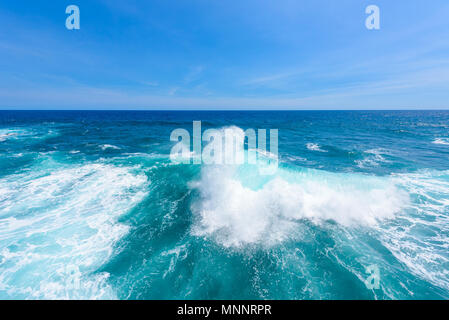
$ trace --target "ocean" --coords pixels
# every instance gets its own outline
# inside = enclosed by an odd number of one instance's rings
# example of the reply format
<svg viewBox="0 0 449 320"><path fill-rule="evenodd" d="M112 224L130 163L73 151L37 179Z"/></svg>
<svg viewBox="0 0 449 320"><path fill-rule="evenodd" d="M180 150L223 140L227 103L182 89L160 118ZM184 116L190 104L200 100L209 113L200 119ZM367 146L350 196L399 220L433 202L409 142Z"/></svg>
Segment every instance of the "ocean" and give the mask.
<svg viewBox="0 0 449 320"><path fill-rule="evenodd" d="M449 299L449 111L0 111L0 299ZM277 172L261 176L255 165L220 166L203 164L184 164L171 161L169 155L174 143L169 136L174 129L183 128L191 132L194 120L201 121L203 128L278 129L279 162Z"/></svg>

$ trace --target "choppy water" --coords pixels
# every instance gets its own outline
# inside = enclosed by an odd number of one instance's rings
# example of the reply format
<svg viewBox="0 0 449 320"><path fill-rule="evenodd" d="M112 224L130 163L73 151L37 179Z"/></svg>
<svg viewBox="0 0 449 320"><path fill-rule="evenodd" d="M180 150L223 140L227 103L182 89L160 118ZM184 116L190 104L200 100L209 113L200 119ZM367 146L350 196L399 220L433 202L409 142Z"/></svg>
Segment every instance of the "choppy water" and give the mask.
<svg viewBox="0 0 449 320"><path fill-rule="evenodd" d="M449 112L184 112L24 112L2 111L0 118L0 298L175 299L449 299ZM169 159L171 131L176 128L192 129L192 120L201 120L204 129L234 126L244 129L279 129L280 168L274 176L260 176L255 166L226 167L174 164ZM380 274L379 289L368 289L364 282L368 275L365 270L370 265L378 266Z"/></svg>

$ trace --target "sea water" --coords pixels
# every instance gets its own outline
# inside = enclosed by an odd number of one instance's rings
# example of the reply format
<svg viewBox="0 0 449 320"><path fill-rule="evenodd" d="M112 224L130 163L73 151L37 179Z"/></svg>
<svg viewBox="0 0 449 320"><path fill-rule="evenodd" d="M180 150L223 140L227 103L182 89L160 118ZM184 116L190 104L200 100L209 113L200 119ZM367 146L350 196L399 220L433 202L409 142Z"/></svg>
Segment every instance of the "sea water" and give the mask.
<svg viewBox="0 0 449 320"><path fill-rule="evenodd" d="M17 299L449 299L449 111L260 111L256 112L218 111L1 111L0 116L0 299ZM202 121L203 128L279 129L279 167L275 174L264 176L252 165L224 166L174 163L170 159L170 133L177 128L191 130L193 121ZM378 270L378 285L373 287L366 284L373 266Z"/></svg>

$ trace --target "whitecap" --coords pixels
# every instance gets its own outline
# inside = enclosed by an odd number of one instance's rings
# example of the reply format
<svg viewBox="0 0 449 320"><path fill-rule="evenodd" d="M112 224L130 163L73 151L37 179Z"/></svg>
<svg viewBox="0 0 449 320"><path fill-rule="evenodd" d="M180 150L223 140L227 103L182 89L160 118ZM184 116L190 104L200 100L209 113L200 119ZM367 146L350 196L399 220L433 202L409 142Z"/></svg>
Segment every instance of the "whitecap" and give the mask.
<svg viewBox="0 0 449 320"><path fill-rule="evenodd" d="M0 142L6 141L7 140L11 138L17 137L18 136L20 132L19 130L11 129L0 129Z"/></svg>
<svg viewBox="0 0 449 320"><path fill-rule="evenodd" d="M306 146L308 150L312 151L323 152L328 152L325 150L321 149L320 145L315 143L307 143Z"/></svg>
<svg viewBox="0 0 449 320"><path fill-rule="evenodd" d="M359 168L373 167L377 167L378 166L382 163L388 163L389 161L383 156L389 153L385 150L381 149L370 149L363 152L367 155L363 159L359 160L355 160L355 162Z"/></svg>
<svg viewBox="0 0 449 320"><path fill-rule="evenodd" d="M436 144L445 145L449 145L449 138L437 138L431 143Z"/></svg>
<svg viewBox="0 0 449 320"><path fill-rule="evenodd" d="M98 146L103 150L103 151L109 149L118 150L122 149L121 148L114 145L106 144Z"/></svg>

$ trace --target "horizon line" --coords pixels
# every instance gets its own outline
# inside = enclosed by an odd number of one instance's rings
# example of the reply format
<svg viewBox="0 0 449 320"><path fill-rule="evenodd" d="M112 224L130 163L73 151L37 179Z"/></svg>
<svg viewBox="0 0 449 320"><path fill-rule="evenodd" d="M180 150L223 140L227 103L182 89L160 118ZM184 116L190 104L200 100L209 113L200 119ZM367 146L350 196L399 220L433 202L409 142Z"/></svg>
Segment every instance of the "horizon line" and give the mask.
<svg viewBox="0 0 449 320"><path fill-rule="evenodd" d="M167 112L190 112L194 111L199 112L211 112L218 111L222 112L245 111L254 111L258 112L271 111L284 112L313 111L449 111L449 108L435 108L429 109L418 108L414 109L0 109L0 112L9 111L131 111L146 112L150 111Z"/></svg>

